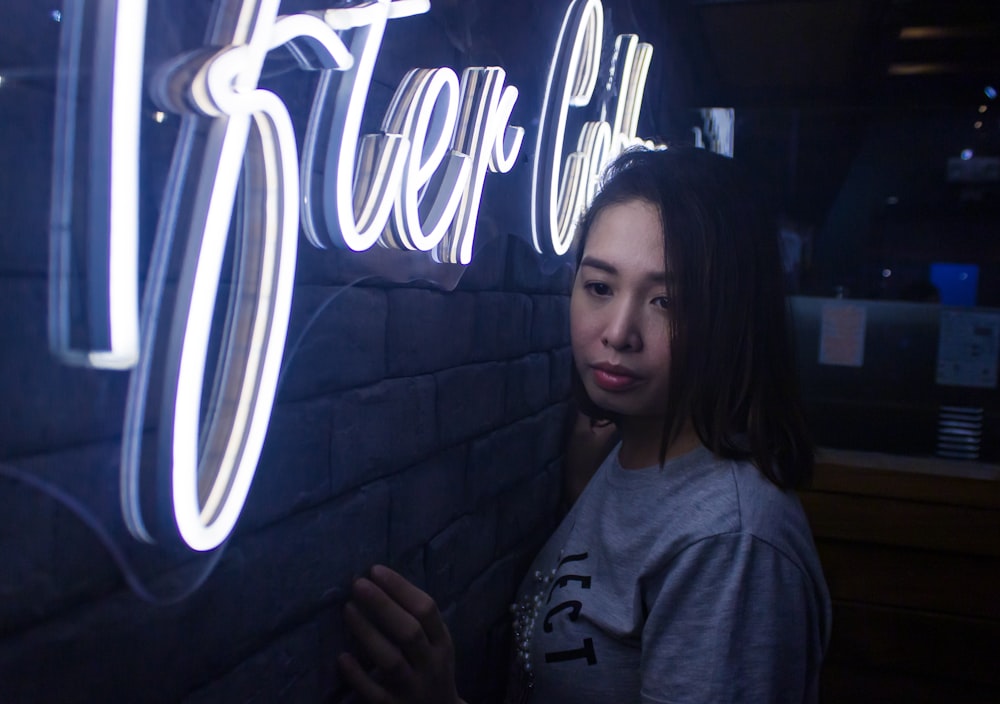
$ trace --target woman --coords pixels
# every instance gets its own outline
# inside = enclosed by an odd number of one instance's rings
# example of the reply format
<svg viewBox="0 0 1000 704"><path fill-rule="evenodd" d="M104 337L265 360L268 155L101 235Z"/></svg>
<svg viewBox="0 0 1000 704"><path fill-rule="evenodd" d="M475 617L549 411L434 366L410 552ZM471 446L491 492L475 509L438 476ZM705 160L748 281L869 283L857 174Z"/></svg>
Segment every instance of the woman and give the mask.
<svg viewBox="0 0 1000 704"><path fill-rule="evenodd" d="M701 150L629 151L616 161L580 225L578 267L569 308L576 383L584 411L593 419L612 421L621 439L590 480L529 571L513 608L516 657L508 700L546 702L815 702L819 669L830 631L829 597L803 510L790 490L807 481L813 457L794 391L777 235L733 161ZM453 683L450 639L431 599L387 568L374 568L370 579L358 581L346 621L383 672L382 685L368 678L349 655L341 659L346 678L366 697L376 702L384 691L396 692L398 701L459 701Z"/></svg>

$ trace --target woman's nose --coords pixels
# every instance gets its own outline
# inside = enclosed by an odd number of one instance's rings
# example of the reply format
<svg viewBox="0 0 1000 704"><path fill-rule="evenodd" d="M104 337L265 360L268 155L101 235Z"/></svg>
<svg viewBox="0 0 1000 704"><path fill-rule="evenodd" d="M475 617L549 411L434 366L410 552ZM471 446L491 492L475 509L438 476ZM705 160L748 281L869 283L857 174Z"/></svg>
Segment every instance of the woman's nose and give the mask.
<svg viewBox="0 0 1000 704"><path fill-rule="evenodd" d="M607 311L608 315L602 338L603 345L619 351L638 351L642 346L642 337L634 313L629 305L623 303L613 307Z"/></svg>

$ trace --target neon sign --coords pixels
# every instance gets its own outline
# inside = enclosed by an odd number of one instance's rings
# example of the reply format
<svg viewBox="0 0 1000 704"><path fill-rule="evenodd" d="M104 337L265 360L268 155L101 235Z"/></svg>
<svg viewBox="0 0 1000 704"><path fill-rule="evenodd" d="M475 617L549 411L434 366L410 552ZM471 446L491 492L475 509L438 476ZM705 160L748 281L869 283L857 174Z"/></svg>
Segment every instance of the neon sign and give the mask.
<svg viewBox="0 0 1000 704"><path fill-rule="evenodd" d="M570 109L590 106L599 75L603 35L603 8L600 0L574 0L569 7L559 34L547 82L541 117L533 172L531 209L533 242L537 252L564 255L571 248L577 219L595 193L600 175L606 165L626 148L640 143L656 146L637 138L638 118L652 54L652 45L638 42L636 35L621 35L616 38L608 79L612 90L618 94L612 123L603 114L601 120L584 122L575 150L563 158L567 117Z"/></svg>
<svg viewBox="0 0 1000 704"><path fill-rule="evenodd" d="M436 262L466 264L472 260L477 219L487 173L509 173L520 154L525 130L509 124L519 94L500 67L467 68L460 77L448 67L410 70L398 85L377 134L360 134L373 72L388 22L429 11L429 0L369 0L352 6L279 16L280 0L222 0L207 42L218 50L192 52L159 69L149 89L161 108L183 116L166 185L140 312L138 298L138 139L146 0L90 0L104 41L95 42L91 74L111 100L91 104L90 152L80 154L75 131L84 20L89 0L68 0L63 10L53 187L50 340L54 352L69 363L112 369L131 368L121 455L121 509L130 533L146 543L179 538L193 550L212 550L226 540L241 513L256 467L272 411L290 311L299 226L311 245L363 251L376 245L426 253ZM532 181L532 237L539 253L561 255L571 248L573 223L593 194L603 165L633 143L652 49L631 34L617 37L605 86L619 96L612 115L584 124L573 152L563 157L568 110L589 105L600 77L604 13L600 0L571 0L548 75ZM287 47L302 69L319 72L300 159L291 118L279 95L258 87L265 56L278 47ZM91 265L88 307L98 329L83 347L73 344L70 328L74 278L69 253L80 236L86 236ZM235 248L232 293L212 374L210 342L227 243ZM143 466L143 438L154 375L163 375L154 471ZM171 317L162 313L171 252L184 242L180 277ZM81 162L110 164L88 184L85 221L75 194ZM149 496L169 498L170 514L146 504Z"/></svg>

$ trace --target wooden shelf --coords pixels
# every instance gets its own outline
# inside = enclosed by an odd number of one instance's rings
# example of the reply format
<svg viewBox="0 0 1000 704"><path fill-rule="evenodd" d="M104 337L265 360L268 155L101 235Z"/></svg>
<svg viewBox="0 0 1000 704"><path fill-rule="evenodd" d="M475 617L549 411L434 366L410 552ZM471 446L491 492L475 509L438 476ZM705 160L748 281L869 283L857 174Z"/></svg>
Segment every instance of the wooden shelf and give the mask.
<svg viewBox="0 0 1000 704"><path fill-rule="evenodd" d="M982 692L1000 690L1000 671L994 667L996 644L1000 642L1000 465L825 449L819 452L814 482L800 494L812 527L834 604L833 636L823 675L821 700L824 704L917 701L982 702ZM912 698L913 692L936 693L929 698Z"/></svg>

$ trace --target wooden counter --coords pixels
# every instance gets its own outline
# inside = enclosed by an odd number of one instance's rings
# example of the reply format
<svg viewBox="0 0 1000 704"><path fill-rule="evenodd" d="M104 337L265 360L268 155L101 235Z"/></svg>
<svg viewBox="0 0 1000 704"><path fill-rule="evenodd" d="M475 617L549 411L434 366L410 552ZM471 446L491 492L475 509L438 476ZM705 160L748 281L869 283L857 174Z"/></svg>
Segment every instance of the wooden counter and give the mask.
<svg viewBox="0 0 1000 704"><path fill-rule="evenodd" d="M946 703L1000 702L1000 465L833 450L821 450L812 487L802 493L833 599L834 617L831 646L824 670L821 703L832 704L866 702Z"/></svg>

